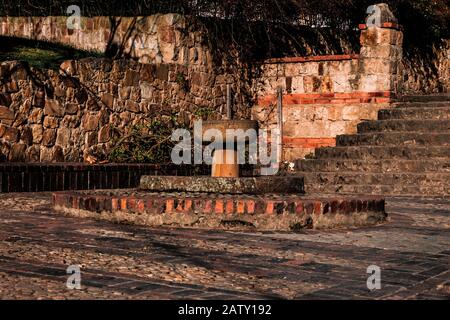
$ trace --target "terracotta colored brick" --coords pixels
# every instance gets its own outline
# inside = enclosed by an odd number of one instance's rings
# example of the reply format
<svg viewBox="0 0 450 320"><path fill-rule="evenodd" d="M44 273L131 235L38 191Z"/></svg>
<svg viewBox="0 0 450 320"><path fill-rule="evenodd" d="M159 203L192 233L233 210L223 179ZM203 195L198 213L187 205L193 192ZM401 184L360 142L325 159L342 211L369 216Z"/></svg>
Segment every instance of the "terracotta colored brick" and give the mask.
<svg viewBox="0 0 450 320"><path fill-rule="evenodd" d="M331 102L331 99L321 98L319 99L315 99L315 103L320 104L327 104Z"/></svg>
<svg viewBox="0 0 450 320"><path fill-rule="evenodd" d="M336 142L336 138L299 138L287 137L283 137L283 144L285 144L285 146L297 147L310 148L315 148L325 146L335 146Z"/></svg>
<svg viewBox="0 0 450 320"><path fill-rule="evenodd" d="M237 203L237 208L236 210L238 214L244 214L245 212L245 202L241 200L238 200Z"/></svg>
<svg viewBox="0 0 450 320"><path fill-rule="evenodd" d="M332 104L345 104L345 100L343 99L331 99L330 102Z"/></svg>
<svg viewBox="0 0 450 320"><path fill-rule="evenodd" d="M227 200L226 202L225 213L228 214L233 214L234 212L234 201L232 200Z"/></svg>
<svg viewBox="0 0 450 320"><path fill-rule="evenodd" d="M345 99L345 103L352 104L354 104L361 103L361 99L359 98L353 98L349 99Z"/></svg>
<svg viewBox="0 0 450 320"><path fill-rule="evenodd" d="M383 28L394 29L399 30L403 30L403 26L396 23L388 22L384 22L386 23L382 23L381 26ZM360 30L366 30L368 28L366 24L359 24L358 26Z"/></svg>
<svg viewBox="0 0 450 320"><path fill-rule="evenodd" d="M265 213L268 214L273 214L274 212L274 202L272 201L267 201L266 204Z"/></svg>
<svg viewBox="0 0 450 320"><path fill-rule="evenodd" d="M172 213L174 210L174 199L168 199L164 202L166 202L165 211L167 213Z"/></svg>
<svg viewBox="0 0 450 320"><path fill-rule="evenodd" d="M362 103L374 103L375 101L375 99L373 98L361 98L360 101Z"/></svg>
<svg viewBox="0 0 450 320"><path fill-rule="evenodd" d="M391 102L391 98L375 98L377 104L378 103L389 103Z"/></svg>
<svg viewBox="0 0 450 320"><path fill-rule="evenodd" d="M220 214L222 214L224 211L224 204L223 200L216 200L215 205L215 210L214 208L215 213Z"/></svg>
<svg viewBox="0 0 450 320"><path fill-rule="evenodd" d="M335 93L335 99L350 99L354 97L351 93Z"/></svg>
<svg viewBox="0 0 450 320"><path fill-rule="evenodd" d="M125 198L121 198L120 201L120 209L122 210L126 210L127 206L127 199Z"/></svg>
<svg viewBox="0 0 450 320"><path fill-rule="evenodd" d="M253 214L255 211L255 201L251 200L247 200L246 203L246 207L248 215L249 214Z"/></svg>
<svg viewBox="0 0 450 320"><path fill-rule="evenodd" d="M213 208L212 207L212 201L210 200L206 200L204 203L203 209L203 213L212 213Z"/></svg>
<svg viewBox="0 0 450 320"><path fill-rule="evenodd" d="M190 212L190 211L192 208L192 200L188 199L186 199L184 205L184 210L182 210L186 213Z"/></svg>
<svg viewBox="0 0 450 320"><path fill-rule="evenodd" d="M296 104L301 104L301 100L302 101L300 97L297 97L293 95L287 95L283 97L283 104L289 105Z"/></svg>
<svg viewBox="0 0 450 320"><path fill-rule="evenodd" d="M317 200L314 204L314 213L315 215L319 215L322 214L322 202L318 201Z"/></svg>
<svg viewBox="0 0 450 320"><path fill-rule="evenodd" d="M112 206L112 210L116 211L120 209L119 204L119 200L116 198L112 198L111 201Z"/></svg>

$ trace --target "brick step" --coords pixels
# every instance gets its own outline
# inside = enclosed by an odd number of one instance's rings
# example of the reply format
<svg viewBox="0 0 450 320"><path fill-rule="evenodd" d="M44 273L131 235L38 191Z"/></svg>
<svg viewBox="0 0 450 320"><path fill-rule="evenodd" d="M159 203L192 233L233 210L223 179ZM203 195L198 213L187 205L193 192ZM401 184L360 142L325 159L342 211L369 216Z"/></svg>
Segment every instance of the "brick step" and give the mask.
<svg viewBox="0 0 450 320"><path fill-rule="evenodd" d="M410 145L437 146L446 146L450 145L450 133L428 133L406 132L384 132L380 133L371 133L351 135L340 135L336 137L336 146L354 146L358 145L360 146L364 145L368 146L387 145L393 145L397 146Z"/></svg>
<svg viewBox="0 0 450 320"><path fill-rule="evenodd" d="M338 185L340 186L332 185L325 185L309 184L305 186L307 193L348 194L354 194L352 195L362 194L392 196L449 196L449 190L443 186L428 186L406 185Z"/></svg>
<svg viewBox="0 0 450 320"><path fill-rule="evenodd" d="M431 190L441 195L446 195L450 194L450 173L443 172L435 173L379 173L357 172L306 172L302 171L294 174L303 176L305 179L305 189L306 193L317 192L345 192L352 192L361 193L354 190L349 186L370 186L373 188L380 188L374 186L390 186L390 190L403 190L408 189L411 194L422 194L427 190ZM361 190L362 194L365 191Z"/></svg>
<svg viewBox="0 0 450 320"><path fill-rule="evenodd" d="M398 99L399 101L410 102L431 102L450 101L450 94L449 94L443 93L445 94L439 94L419 95L405 95L401 97Z"/></svg>
<svg viewBox="0 0 450 320"><path fill-rule="evenodd" d="M378 112L378 119L381 120L406 119L413 120L423 120L427 119L432 120L443 120L450 119L450 106L448 107L424 108L406 108L402 107L390 109L383 109Z"/></svg>
<svg viewBox="0 0 450 320"><path fill-rule="evenodd" d="M435 132L450 133L450 120L374 120L372 121L365 121L358 124L357 127L358 133L379 132Z"/></svg>
<svg viewBox="0 0 450 320"><path fill-rule="evenodd" d="M404 146L358 146L336 147L325 147L316 149L315 154L315 159L348 159L371 160L394 159L399 159L414 160L426 158L450 158L450 146L423 146L408 145Z"/></svg>
<svg viewBox="0 0 450 320"><path fill-rule="evenodd" d="M311 159L299 160L296 164L299 171L314 172L360 172L383 173L395 172L400 173L414 172L418 173L433 172L450 172L450 158L444 159L422 160L377 160L373 161L357 160L316 159Z"/></svg>

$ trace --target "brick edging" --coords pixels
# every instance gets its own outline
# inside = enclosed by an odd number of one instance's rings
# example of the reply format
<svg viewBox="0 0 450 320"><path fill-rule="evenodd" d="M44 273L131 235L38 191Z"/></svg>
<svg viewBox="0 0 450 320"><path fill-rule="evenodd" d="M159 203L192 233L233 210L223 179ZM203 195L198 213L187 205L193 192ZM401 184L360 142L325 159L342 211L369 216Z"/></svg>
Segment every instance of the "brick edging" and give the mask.
<svg viewBox="0 0 450 320"><path fill-rule="evenodd" d="M393 29L400 31L403 31L403 26L397 23L389 22L385 22L381 24L380 28ZM358 27L361 30L365 30L369 28L367 25L368 24L359 24ZM377 27L376 25L375 27Z"/></svg>
<svg viewBox="0 0 450 320"><path fill-rule="evenodd" d="M264 195L256 197L234 195L228 198L223 195L192 195L188 198L177 195L159 194L151 194L146 196L124 195L119 194L110 196L104 195L89 195L78 192L59 192L52 195L53 205L65 208L85 210L93 212L102 212L129 211L139 213L162 214L180 213L189 214L223 214L227 215L236 214L265 214L269 215L276 214L288 214L305 215L348 214L385 211L385 199L376 196L348 197L341 196L326 198L301 197Z"/></svg>

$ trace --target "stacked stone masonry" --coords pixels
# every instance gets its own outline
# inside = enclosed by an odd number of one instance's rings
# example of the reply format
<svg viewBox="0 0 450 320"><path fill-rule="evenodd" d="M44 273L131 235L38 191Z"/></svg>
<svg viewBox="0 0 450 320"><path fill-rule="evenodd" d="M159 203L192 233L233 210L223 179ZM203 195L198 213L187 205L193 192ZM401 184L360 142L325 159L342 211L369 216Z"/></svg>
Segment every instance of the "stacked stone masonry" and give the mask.
<svg viewBox="0 0 450 320"><path fill-rule="evenodd" d="M147 124L156 119L176 117L177 122L184 126L192 126L194 119L201 119L200 109L220 119L220 111L225 103L226 84L232 81L224 75L220 75L200 66L187 67L175 64L141 64L134 61L87 58L77 61L67 61L62 64L60 73L50 70L42 72L28 68L25 64L18 62L3 62L0 66L0 145L0 156L3 161L40 162L82 161L89 155L101 156L108 153L114 134L124 136L133 125ZM246 113L248 109L243 107L235 112L236 118Z"/></svg>
<svg viewBox="0 0 450 320"><path fill-rule="evenodd" d="M34 70L19 62L2 62L0 68L0 160L34 162L83 161L89 155L104 155L108 153L114 131L124 135L130 127L162 117L176 116L179 123L191 127L193 120L206 115L210 118L223 118L225 113L227 83L233 87L233 115L235 119L252 117L260 122L262 128L274 129L277 125L277 87L283 88L283 159L290 161L310 155L317 147L334 146L338 135L356 133L358 122L376 119L379 110L388 108L397 96L415 87L418 82L413 83L404 75L411 72L402 60L402 46L403 36L400 25L385 22L380 28L361 25L361 49L359 53L335 56L297 57L266 60L261 65L260 76L256 79L243 79L241 75L225 73L215 66L211 49L206 45L205 31L197 23L193 29L189 18L173 14L134 18L82 17L80 29L71 30L66 28L67 17L0 17L0 34L68 44L78 48L102 52L115 46L122 48L125 54L140 61L93 58L64 62L59 72ZM443 84L448 80L448 69L443 68Z"/></svg>
<svg viewBox="0 0 450 320"><path fill-rule="evenodd" d="M335 145L335 137L340 134L355 133L359 121L375 119L379 110L389 107L391 101L398 94L401 83L401 66L403 34L398 26L391 24L368 28L364 25L360 26L361 32L361 49L358 55L354 54L300 58L291 58L271 59L265 62L262 67L263 74L257 86L258 103L253 109L253 114L266 128L273 129L278 126L277 103L277 90L281 87L283 91L282 105L283 111L283 142L284 160L292 161L310 154L315 148Z"/></svg>
<svg viewBox="0 0 450 320"><path fill-rule="evenodd" d="M339 135L336 140L337 147L318 148L314 157L297 161L297 174L305 178L305 188L307 193L313 192L328 193L353 193L396 195L411 195L446 196L450 195L450 97L446 95L430 95L428 96L405 96L391 108L379 111L377 120L367 121L358 124L356 134Z"/></svg>
<svg viewBox="0 0 450 320"><path fill-rule="evenodd" d="M68 27L69 17L61 16L31 17L0 17L0 35L26 38L59 43L72 46L79 49L104 53L107 49L116 48L122 49L124 53L144 63L166 63L206 65L211 63L210 51L202 43L202 38L199 32L188 33L184 32L189 27L187 19L183 16L175 14L158 14L144 17L109 17L105 16L89 17L80 17L80 25L74 25L70 30Z"/></svg>

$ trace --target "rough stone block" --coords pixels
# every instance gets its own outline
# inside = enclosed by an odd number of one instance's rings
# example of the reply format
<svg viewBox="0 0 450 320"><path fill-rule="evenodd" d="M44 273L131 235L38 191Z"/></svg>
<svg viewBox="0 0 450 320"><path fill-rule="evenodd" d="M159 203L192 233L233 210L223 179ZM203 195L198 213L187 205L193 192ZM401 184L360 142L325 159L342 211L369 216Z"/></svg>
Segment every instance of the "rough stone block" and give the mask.
<svg viewBox="0 0 450 320"><path fill-rule="evenodd" d="M53 99L46 99L45 102L44 113L46 116L63 117L64 115L64 109L58 101Z"/></svg>
<svg viewBox="0 0 450 320"><path fill-rule="evenodd" d="M4 122L5 120L9 122L12 121L14 121L15 117L15 115L13 111L8 108L4 106L0 106L0 121Z"/></svg>
<svg viewBox="0 0 450 320"><path fill-rule="evenodd" d="M15 128L11 127L7 127L4 133L2 138L7 142L12 143L18 142L19 138L19 130Z"/></svg>
<svg viewBox="0 0 450 320"><path fill-rule="evenodd" d="M97 129L99 124L99 119L97 115L89 114L88 114L83 117L82 124L83 129L87 131L92 131Z"/></svg>
<svg viewBox="0 0 450 320"><path fill-rule="evenodd" d="M47 146L45 147L50 147L54 145L56 141L56 130L54 129L46 129L48 130L44 130L44 132L42 136L42 145Z"/></svg>

